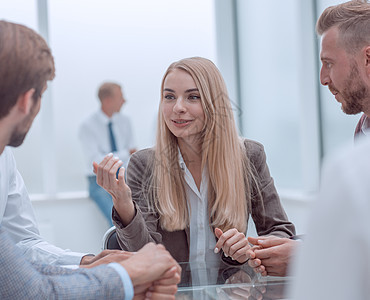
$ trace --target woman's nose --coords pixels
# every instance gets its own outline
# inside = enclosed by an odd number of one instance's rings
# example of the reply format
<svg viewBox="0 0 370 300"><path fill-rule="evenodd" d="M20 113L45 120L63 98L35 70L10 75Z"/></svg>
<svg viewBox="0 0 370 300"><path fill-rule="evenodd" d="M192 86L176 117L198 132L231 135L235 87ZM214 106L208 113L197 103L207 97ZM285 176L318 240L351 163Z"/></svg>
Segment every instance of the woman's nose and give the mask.
<svg viewBox="0 0 370 300"><path fill-rule="evenodd" d="M173 108L173 111L177 113L184 113L186 110L186 105L185 107L184 102L182 98L180 96L176 101L176 102Z"/></svg>

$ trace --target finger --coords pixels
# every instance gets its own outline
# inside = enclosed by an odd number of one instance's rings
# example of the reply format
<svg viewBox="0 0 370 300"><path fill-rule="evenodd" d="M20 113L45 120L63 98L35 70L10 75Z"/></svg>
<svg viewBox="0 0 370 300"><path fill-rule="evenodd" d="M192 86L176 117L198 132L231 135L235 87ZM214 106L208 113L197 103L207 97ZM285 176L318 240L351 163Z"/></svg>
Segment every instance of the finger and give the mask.
<svg viewBox="0 0 370 300"><path fill-rule="evenodd" d="M238 239L234 244L233 242L234 236L233 238L229 240L232 245L230 246L229 251L229 256L232 256L232 258L236 259L241 256L243 255L245 256L250 248L250 247L247 240L244 235L245 234L241 234L239 241Z"/></svg>
<svg viewBox="0 0 370 300"><path fill-rule="evenodd" d="M247 238L249 242L250 243L254 245L257 245L258 243L258 239L262 237L249 237Z"/></svg>
<svg viewBox="0 0 370 300"><path fill-rule="evenodd" d="M179 274L176 273L175 275L170 278L163 279L155 281L154 284L157 285L164 285L162 286L169 285L177 284L179 283L181 279Z"/></svg>
<svg viewBox="0 0 370 300"><path fill-rule="evenodd" d="M254 251L256 257L262 260L270 258L272 255L274 250L270 248L265 248L267 249L258 249Z"/></svg>
<svg viewBox="0 0 370 300"><path fill-rule="evenodd" d="M240 263L244 263L251 259L251 253L254 255L254 253L252 252L246 251L246 250L244 247L233 254L232 257L233 259L238 261Z"/></svg>
<svg viewBox="0 0 370 300"><path fill-rule="evenodd" d="M236 230L232 229L232 230L226 232L222 235L228 237L223 246L222 247L223 251L229 256L233 256L234 253L240 249L245 248L244 254L250 248L247 239L246 239L244 234Z"/></svg>
<svg viewBox="0 0 370 300"><path fill-rule="evenodd" d="M120 250L111 250L108 249L104 250L94 257L97 259L101 258L109 254L119 254L127 256L129 256L133 255L133 252L131 252Z"/></svg>
<svg viewBox="0 0 370 300"><path fill-rule="evenodd" d="M260 291L255 288L252 288L251 291L252 298L253 297L258 300L262 300L263 299L263 295Z"/></svg>
<svg viewBox="0 0 370 300"><path fill-rule="evenodd" d="M258 245L258 241L267 240L267 239L276 238L272 236L258 236L256 237L248 237L248 241L252 244L254 245Z"/></svg>
<svg viewBox="0 0 370 300"><path fill-rule="evenodd" d="M97 177L97 182L99 185L102 184L102 170L106 164L113 156L113 155L114 154L110 153L104 157L102 161L98 164L95 162L93 162L94 171L96 168L96 172L95 173Z"/></svg>
<svg viewBox="0 0 370 300"><path fill-rule="evenodd" d="M175 273L171 276L170 277L168 276L164 278L162 278L154 282L154 284L163 285L168 285L177 284L179 283L181 279L180 274L175 271Z"/></svg>
<svg viewBox="0 0 370 300"><path fill-rule="evenodd" d="M172 294L172 295L176 293L177 291L177 284L174 284L170 285L154 285L151 287L149 289L150 292L154 292L164 294Z"/></svg>
<svg viewBox="0 0 370 300"><path fill-rule="evenodd" d="M218 240L215 247L214 252L217 253L219 252L222 246L223 242L224 241L220 241L221 236L223 235L223 231L219 228L215 228L215 234L218 239Z"/></svg>
<svg viewBox="0 0 370 300"><path fill-rule="evenodd" d="M239 232L234 228L232 229L230 229L223 233L219 238L219 239L216 244L215 250L218 249L218 250L223 249L224 251L225 252L224 245L226 241L237 233ZM229 247L230 246L227 247L227 251ZM226 255L227 253L227 252L225 253ZM217 253L216 250L215 252Z"/></svg>
<svg viewBox="0 0 370 300"><path fill-rule="evenodd" d="M264 265L260 265L259 267L254 268L254 271L257 273L261 273L262 275L263 272L267 272Z"/></svg>
<svg viewBox="0 0 370 300"><path fill-rule="evenodd" d="M250 241L248 237L248 239L251 243L255 245L256 244L260 245L264 248L266 248L276 246L283 244L286 240L285 238L281 238L273 236L265 236L263 237L253 238L252 237ZM253 239L253 243L252 241Z"/></svg>
<svg viewBox="0 0 370 300"><path fill-rule="evenodd" d="M113 165L118 159L117 157L113 157L113 154L109 153L98 166L97 173L97 183L102 186L106 186L109 183L108 176L109 171Z"/></svg>
<svg viewBox="0 0 370 300"><path fill-rule="evenodd" d="M259 245L260 245L264 248L272 247L281 245L285 243L287 239L286 238L282 238L274 237L273 238L264 240L259 240Z"/></svg>
<svg viewBox="0 0 370 300"><path fill-rule="evenodd" d="M246 255L247 255L249 259L254 259L255 258L255 254L253 250L253 248L249 248L251 249L247 250Z"/></svg>
<svg viewBox="0 0 370 300"><path fill-rule="evenodd" d="M93 165L93 173L96 174L97 174L97 171L98 165L94 160Z"/></svg>
<svg viewBox="0 0 370 300"><path fill-rule="evenodd" d="M164 276L162 277L165 278L169 278L176 274L181 275L181 272L182 270L179 264L176 261L176 265L172 267L172 268L165 272Z"/></svg>
<svg viewBox="0 0 370 300"><path fill-rule="evenodd" d="M232 294L241 297L240 299L249 299L247 298L251 295L250 291L251 287L239 287L237 288L233 288L232 290Z"/></svg>
<svg viewBox="0 0 370 300"><path fill-rule="evenodd" d="M223 233L223 231L219 228L215 228L215 234L218 239L220 238L220 237Z"/></svg>
<svg viewBox="0 0 370 300"><path fill-rule="evenodd" d="M106 178L110 187L114 187L117 183L118 182L117 177L117 172L119 168L119 167L123 165L123 162L117 157L113 158L110 163L109 161L106 166L108 172L106 173L107 177ZM111 166L109 169L109 165L111 164Z"/></svg>
<svg viewBox="0 0 370 300"><path fill-rule="evenodd" d="M165 272L162 277L161 279L165 279L170 278L176 274L177 274L177 267L175 266Z"/></svg>
<svg viewBox="0 0 370 300"><path fill-rule="evenodd" d="M145 284L137 285L134 287L134 291L135 295L140 294L142 294L142 292L144 297L146 292L152 285L151 283L147 283Z"/></svg>
<svg viewBox="0 0 370 300"><path fill-rule="evenodd" d="M228 293L229 297L229 299L236 300L244 300L249 298L250 294L249 290L237 287L238 288L231 288Z"/></svg>
<svg viewBox="0 0 370 300"><path fill-rule="evenodd" d="M261 260L259 259L251 259L248 261L248 265L253 268L255 268L261 265Z"/></svg>
<svg viewBox="0 0 370 300"><path fill-rule="evenodd" d="M153 291L148 291L145 295L145 299L160 300L174 300L175 298L174 294L167 294ZM177 287L176 285L176 289L177 291Z"/></svg>
<svg viewBox="0 0 370 300"><path fill-rule="evenodd" d="M220 228L215 228L215 235L217 238L219 243L220 236L221 237L223 233L223 232ZM221 248L220 244L221 244L221 241L219 245L217 242L215 247L214 249L214 253L218 253L219 252Z"/></svg>
<svg viewBox="0 0 370 300"><path fill-rule="evenodd" d="M122 167L119 169L118 178L118 184L122 186L123 185L125 185L125 169L126 168Z"/></svg>

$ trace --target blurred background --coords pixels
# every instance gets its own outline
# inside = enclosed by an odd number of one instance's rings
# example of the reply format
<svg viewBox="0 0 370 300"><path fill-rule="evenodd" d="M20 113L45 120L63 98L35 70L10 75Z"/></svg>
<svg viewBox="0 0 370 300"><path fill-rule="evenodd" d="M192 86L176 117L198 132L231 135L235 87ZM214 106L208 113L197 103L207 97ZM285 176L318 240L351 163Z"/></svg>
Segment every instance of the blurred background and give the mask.
<svg viewBox="0 0 370 300"><path fill-rule="evenodd" d="M43 97L42 109L23 145L14 151L19 169L24 179L34 205L41 233L49 241L61 247L80 251L99 252L104 232L109 228L108 224L88 195L84 167L85 160L77 134L80 123L100 106L96 91L102 82L108 80L120 83L127 101L121 112L130 116L138 149L153 146L162 75L170 63L185 57L202 56L214 61L225 78L240 134L245 137L259 141L264 145L270 170L289 218L296 224L298 233L304 233L307 227L306 220L307 213L319 187L320 171L324 156L328 156L343 144L352 142L354 129L359 116L346 116L329 91L319 83L319 58L320 42L315 33L315 21L326 7L344 1L316 0L155 0L77 0L0 0L0 19L23 24L36 30L46 38L55 57L56 77ZM254 235L252 225L249 234Z"/></svg>

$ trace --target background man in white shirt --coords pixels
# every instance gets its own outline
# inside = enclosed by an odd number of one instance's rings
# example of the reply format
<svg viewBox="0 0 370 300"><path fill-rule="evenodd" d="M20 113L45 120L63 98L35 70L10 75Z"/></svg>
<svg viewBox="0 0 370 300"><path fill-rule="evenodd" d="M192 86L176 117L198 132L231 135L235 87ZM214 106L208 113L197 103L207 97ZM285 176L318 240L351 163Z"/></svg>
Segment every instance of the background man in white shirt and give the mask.
<svg viewBox="0 0 370 300"><path fill-rule="evenodd" d="M86 173L89 185L89 195L96 203L108 221L112 226L112 197L102 188L96 182L96 177L93 172L92 163L102 161L105 156L110 152L124 162L124 166L127 166L130 155L136 151L131 125L130 119L119 112L126 101L123 95L121 87L119 84L111 82L105 82L100 87L98 91L98 97L101 103L100 109L89 117L81 124L79 132L79 137L82 144L84 154L86 158Z"/></svg>
<svg viewBox="0 0 370 300"><path fill-rule="evenodd" d="M333 94L338 102L342 104L342 110L347 114L353 114L364 113L357 126L355 132L356 136L368 135L368 120L366 116L370 116L370 3L365 0L355 0L326 8L318 20L316 27L317 33L322 36L320 57L322 64L320 75L321 84L326 85ZM299 242L294 240L263 237L249 238L250 243L260 245L263 249L255 251L256 259L250 260L248 264L264 275L273 275L282 276L286 275L288 266L295 249Z"/></svg>

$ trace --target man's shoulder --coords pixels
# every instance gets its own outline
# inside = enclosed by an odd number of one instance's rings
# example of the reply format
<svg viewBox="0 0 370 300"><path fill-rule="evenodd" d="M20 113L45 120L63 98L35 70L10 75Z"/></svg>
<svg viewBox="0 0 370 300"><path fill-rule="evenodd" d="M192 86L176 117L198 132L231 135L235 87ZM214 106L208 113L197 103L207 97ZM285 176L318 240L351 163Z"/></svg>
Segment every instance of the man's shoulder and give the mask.
<svg viewBox="0 0 370 300"><path fill-rule="evenodd" d="M80 124L80 130L85 130L98 125L100 123L99 120L100 120L99 115L99 111L96 111L88 115L84 118Z"/></svg>
<svg viewBox="0 0 370 300"><path fill-rule="evenodd" d="M340 161L342 166L349 165L353 166L357 165L359 166L365 164L370 164L370 140L367 136L363 136L357 140L354 144L351 143L346 145L337 152L330 158L328 159L329 163L337 163Z"/></svg>
<svg viewBox="0 0 370 300"><path fill-rule="evenodd" d="M86 116L83 119L82 123L86 123L89 122L94 121L98 118L99 114L99 111L95 111L91 113Z"/></svg>
<svg viewBox="0 0 370 300"><path fill-rule="evenodd" d="M330 176L341 176L343 181L348 181L352 182L352 184L369 186L368 183L370 179L370 173L368 172L370 168L370 139L366 137L362 137L353 145L352 143L347 145L339 150L325 161L323 171L326 174L331 174Z"/></svg>
<svg viewBox="0 0 370 300"><path fill-rule="evenodd" d="M6 165L10 162L14 161L14 158L13 153L10 146L6 146L0 156L0 166L2 166Z"/></svg>
<svg viewBox="0 0 370 300"><path fill-rule="evenodd" d="M117 113L116 113L113 118L114 118L119 122L130 123L131 121L130 117L126 114L121 112Z"/></svg>

